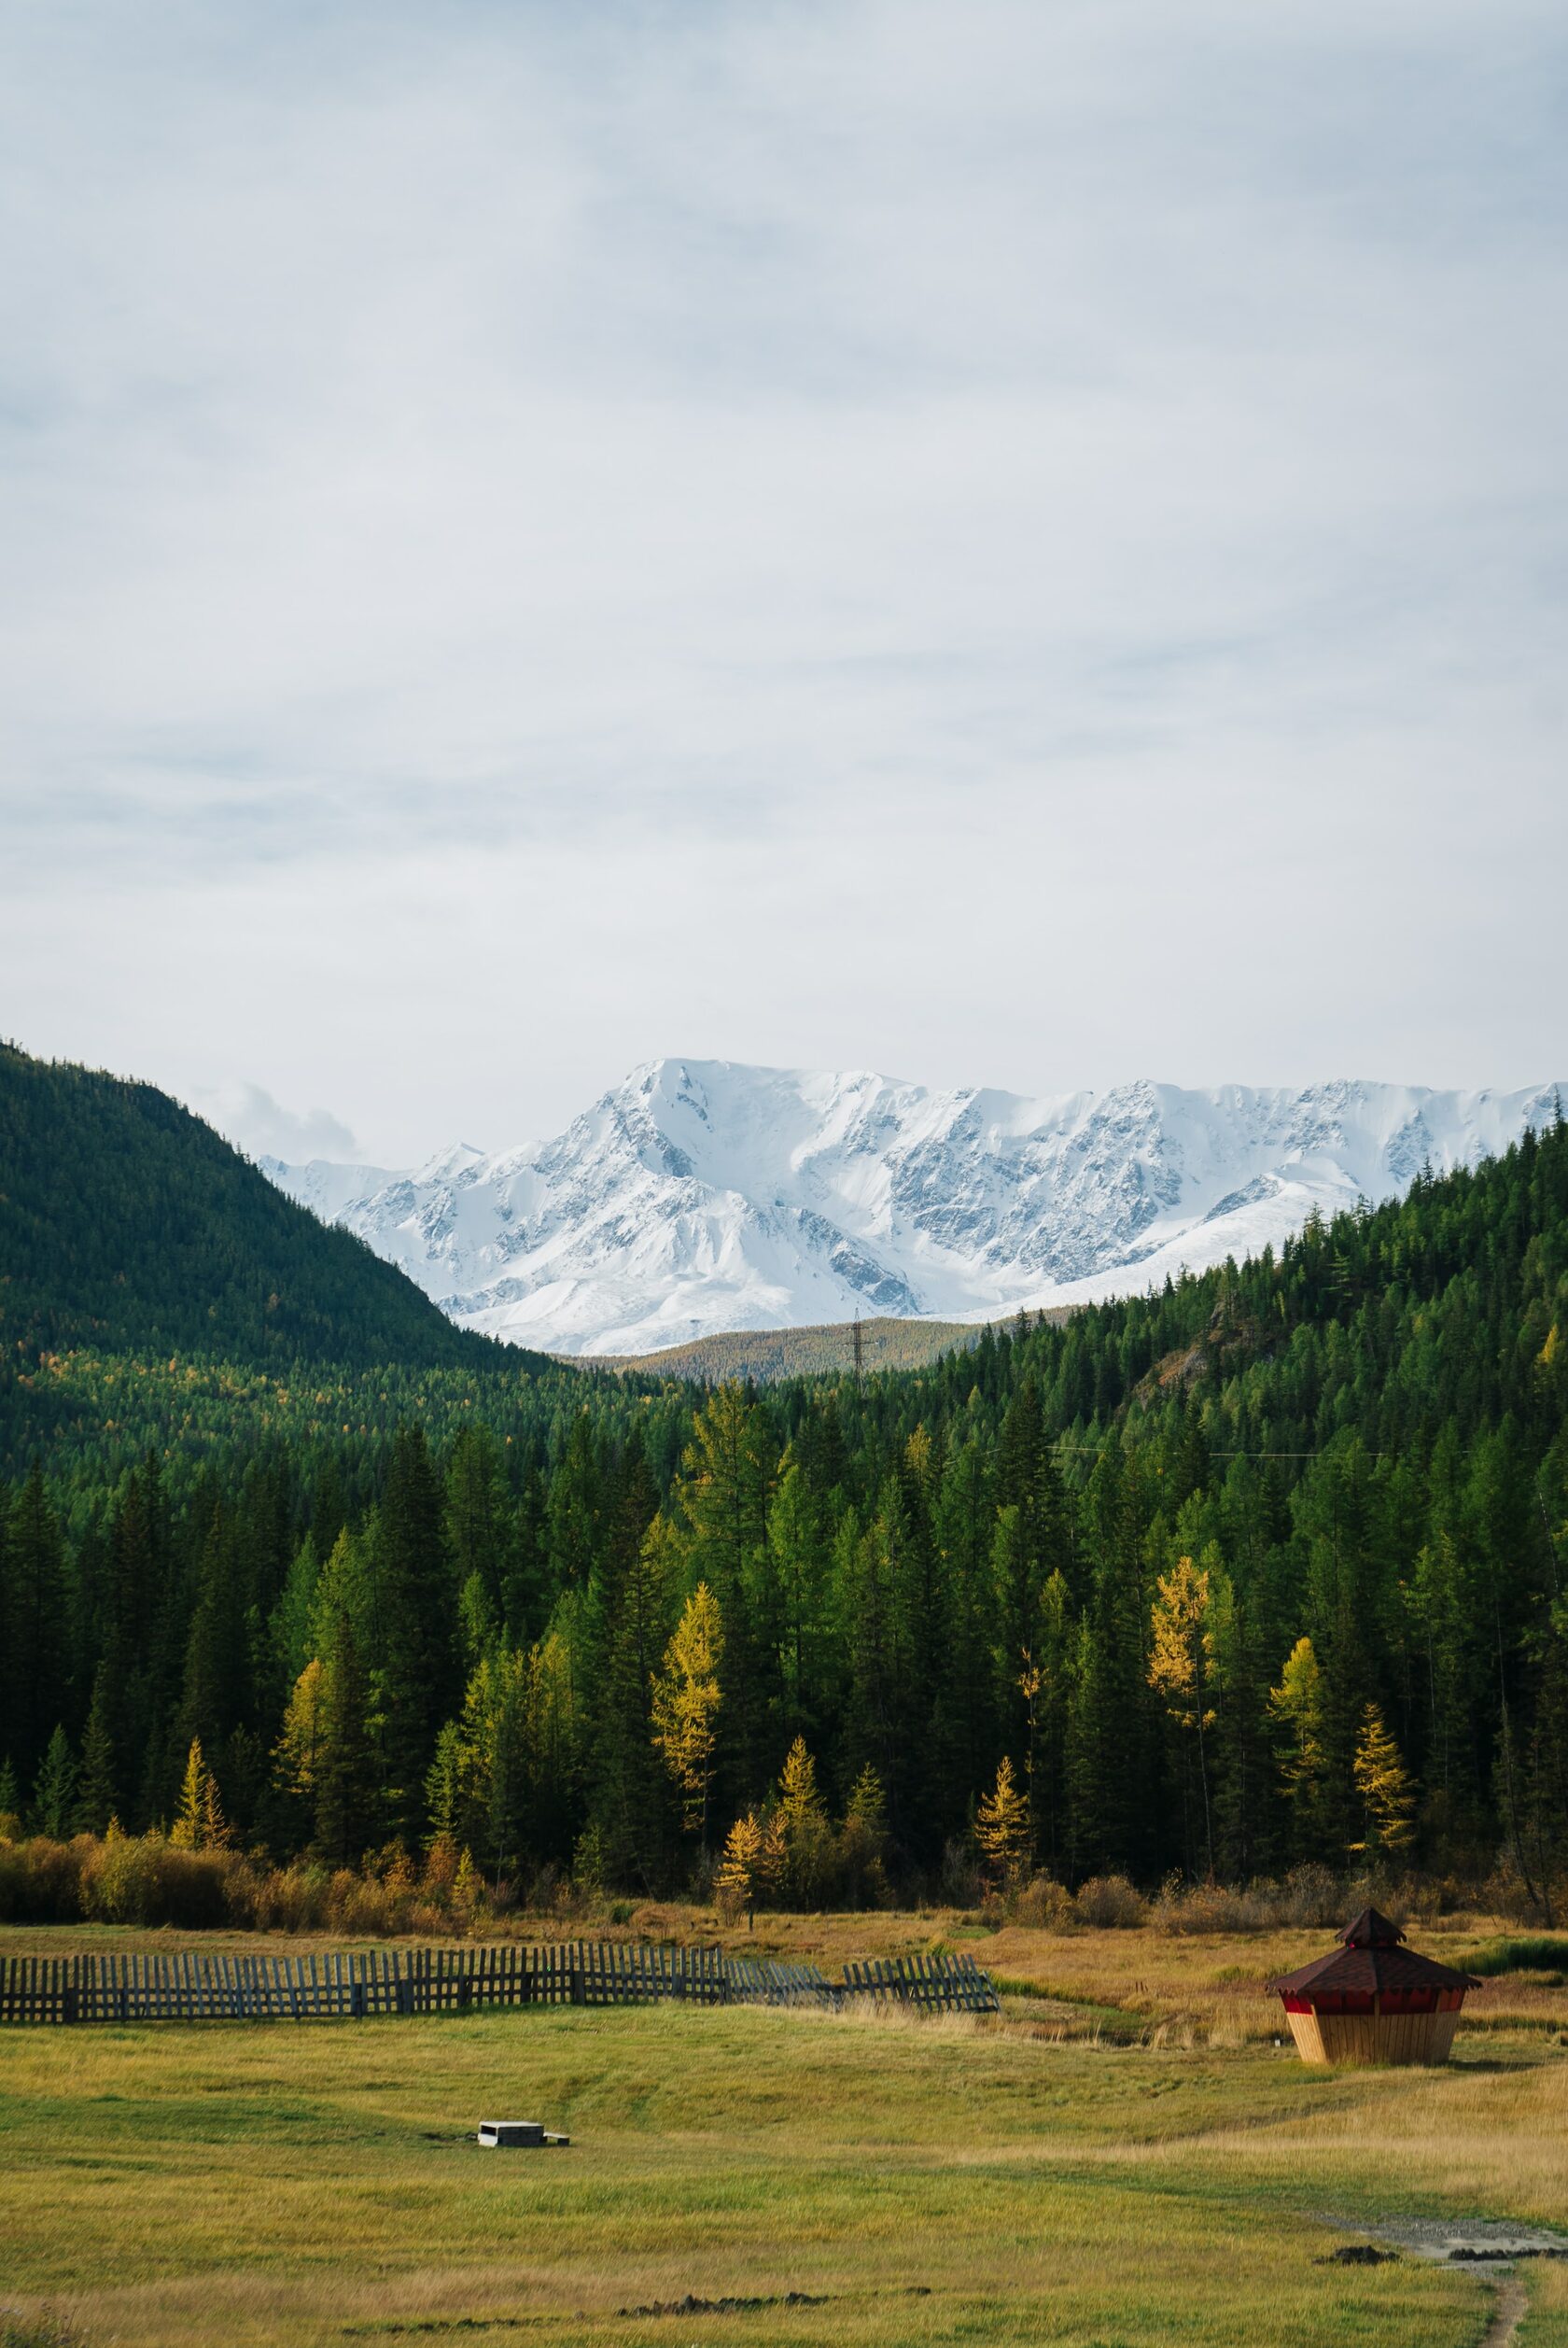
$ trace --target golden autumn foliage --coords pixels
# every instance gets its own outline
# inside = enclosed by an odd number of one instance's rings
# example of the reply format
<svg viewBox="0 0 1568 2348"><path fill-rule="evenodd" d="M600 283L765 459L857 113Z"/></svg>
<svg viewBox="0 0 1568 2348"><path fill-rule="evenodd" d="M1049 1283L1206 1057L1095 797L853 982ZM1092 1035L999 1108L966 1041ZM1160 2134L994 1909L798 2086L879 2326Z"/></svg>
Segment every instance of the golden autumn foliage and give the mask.
<svg viewBox="0 0 1568 2348"><path fill-rule="evenodd" d="M698 1583L665 1650L663 1670L654 1680L651 1694L653 1741L679 1792L687 1828L706 1837L708 1798L713 1773L718 1717L722 1700L719 1673L723 1654L723 1628L718 1602L705 1582Z"/></svg>

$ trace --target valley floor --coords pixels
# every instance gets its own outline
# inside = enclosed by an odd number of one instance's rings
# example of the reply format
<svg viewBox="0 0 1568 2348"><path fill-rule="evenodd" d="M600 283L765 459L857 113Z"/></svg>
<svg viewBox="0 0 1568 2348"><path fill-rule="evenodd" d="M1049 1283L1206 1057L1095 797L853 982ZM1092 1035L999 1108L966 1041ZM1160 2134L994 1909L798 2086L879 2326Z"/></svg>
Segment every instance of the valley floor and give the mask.
<svg viewBox="0 0 1568 2348"><path fill-rule="evenodd" d="M737 2010L553 2010L381 2022L6 2031L0 2045L0 2304L67 2313L91 2348L384 2340L668 2343L1061 2341L1074 2348L1475 2348L1495 2306L1495 2282L1406 2255L1372 2269L1317 2263L1396 2216L1562 2221L1568 2160L1568 1990L1517 1989L1462 2035L1443 2073L1311 2074L1237 2014L1271 2009L1234 1977L1237 1947L1272 1968L1273 1945L1018 1933L975 1951L1011 1984L1001 2022ZM1530 2299L1519 2348L1568 2348L1568 2264L1519 2269ZM479 2119L532 2116L572 2135L561 2152L489 2154L471 2141ZM868 1919L800 1920L828 1940ZM760 2304L673 2313L689 2297ZM88 1935L7 1934L56 1948Z"/></svg>

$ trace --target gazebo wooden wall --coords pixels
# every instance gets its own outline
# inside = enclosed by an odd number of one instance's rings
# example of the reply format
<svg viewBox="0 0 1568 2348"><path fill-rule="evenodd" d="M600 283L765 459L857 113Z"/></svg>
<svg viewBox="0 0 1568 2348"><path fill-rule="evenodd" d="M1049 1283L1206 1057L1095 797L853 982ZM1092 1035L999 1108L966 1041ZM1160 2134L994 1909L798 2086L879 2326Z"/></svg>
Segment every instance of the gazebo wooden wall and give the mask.
<svg viewBox="0 0 1568 2348"><path fill-rule="evenodd" d="M1290 2028L1301 2060L1309 2064L1357 2067L1405 2065L1440 2065L1448 2061L1459 2018L1457 2004L1452 2010L1423 2013L1332 2014L1309 2010L1287 2013Z"/></svg>

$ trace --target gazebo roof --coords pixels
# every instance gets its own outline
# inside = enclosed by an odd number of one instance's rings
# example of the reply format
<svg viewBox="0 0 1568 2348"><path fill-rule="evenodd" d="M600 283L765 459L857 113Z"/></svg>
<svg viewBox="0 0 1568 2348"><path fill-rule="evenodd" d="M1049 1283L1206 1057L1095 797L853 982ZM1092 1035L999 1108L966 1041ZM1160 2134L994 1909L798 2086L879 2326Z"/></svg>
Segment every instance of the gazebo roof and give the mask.
<svg viewBox="0 0 1568 2348"><path fill-rule="evenodd" d="M1435 1962L1401 1945L1406 1938L1401 1929L1374 1908L1367 1907L1337 1936L1340 1947L1270 1984L1274 1991L1309 1996L1378 1993L1422 1989L1466 1989L1481 1986L1477 1977Z"/></svg>
<svg viewBox="0 0 1568 2348"><path fill-rule="evenodd" d="M1361 1911L1336 1938L1347 1947L1392 1947L1406 1940L1407 1936L1402 1929L1374 1907L1368 1906Z"/></svg>

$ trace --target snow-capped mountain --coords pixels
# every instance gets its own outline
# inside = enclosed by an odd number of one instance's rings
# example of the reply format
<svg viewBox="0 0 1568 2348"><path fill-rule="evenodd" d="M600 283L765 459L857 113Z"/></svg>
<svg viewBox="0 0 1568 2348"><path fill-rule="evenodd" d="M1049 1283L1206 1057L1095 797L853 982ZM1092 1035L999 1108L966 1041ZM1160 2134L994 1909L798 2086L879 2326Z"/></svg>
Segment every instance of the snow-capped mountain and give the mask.
<svg viewBox="0 0 1568 2348"><path fill-rule="evenodd" d="M553 1140L495 1156L457 1145L409 1173L336 1164L260 1162L284 1190L402 1267L455 1321L511 1341L560 1352L642 1353L716 1332L897 1315L973 1318L1129 1291L1283 1240L1316 1205L1325 1212L1402 1192L1424 1162L1441 1172L1495 1151L1554 1114L1554 1086L1503 1095L1344 1081L1291 1091L1229 1087L1200 1092L1140 1081L1107 1092L1033 1100L989 1090L940 1092L866 1073L815 1074L666 1059L638 1069Z"/></svg>

